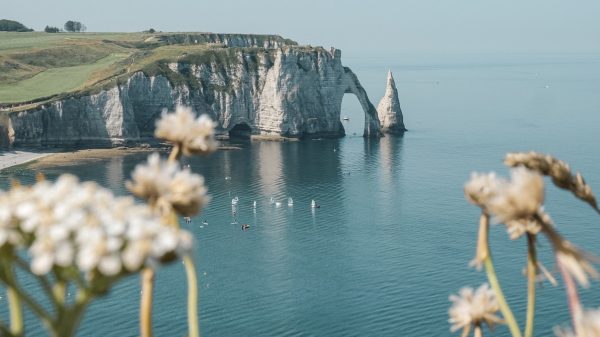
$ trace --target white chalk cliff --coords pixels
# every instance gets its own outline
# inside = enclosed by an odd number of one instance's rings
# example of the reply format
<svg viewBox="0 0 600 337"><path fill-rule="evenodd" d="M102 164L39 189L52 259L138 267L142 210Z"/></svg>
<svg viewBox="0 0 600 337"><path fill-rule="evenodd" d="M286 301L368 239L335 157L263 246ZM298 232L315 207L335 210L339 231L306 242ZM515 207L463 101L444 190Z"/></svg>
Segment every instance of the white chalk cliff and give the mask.
<svg viewBox="0 0 600 337"><path fill-rule="evenodd" d="M382 133L398 134L402 134L406 131L403 120L403 116L400 105L397 88L391 71L388 71L386 91L384 96L380 101L377 108L378 116L380 123Z"/></svg>
<svg viewBox="0 0 600 337"><path fill-rule="evenodd" d="M356 76L350 69L341 64L341 50L291 45L278 46L274 48L227 48L217 49L200 57L195 56L181 57L177 62L160 65L160 71L153 73L138 72L119 84L90 93L76 93L24 111L11 113L8 123L2 123L14 146L113 146L151 141L156 120L164 109L172 110L179 104L190 106L198 114L207 114L218 122L217 133L223 135L233 134L239 131L258 136L276 136L300 138L311 137L342 137L345 129L340 121L341 105L344 94L349 93L356 95L365 113L364 137L377 137L381 135L379 118L383 118L387 130L403 130L402 117L395 88L392 88L390 108L390 113L378 114Z"/></svg>

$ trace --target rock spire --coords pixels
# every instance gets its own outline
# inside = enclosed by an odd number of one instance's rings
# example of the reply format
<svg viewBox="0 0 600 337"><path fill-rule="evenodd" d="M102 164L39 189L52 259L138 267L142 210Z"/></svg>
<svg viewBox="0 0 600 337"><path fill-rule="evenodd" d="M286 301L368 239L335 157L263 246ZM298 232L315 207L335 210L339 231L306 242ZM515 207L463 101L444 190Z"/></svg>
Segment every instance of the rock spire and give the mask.
<svg viewBox="0 0 600 337"><path fill-rule="evenodd" d="M382 132L390 134L403 134L406 130L403 121L403 115L401 109L396 86L391 70L389 70L387 78L387 85L385 94L378 104L377 110Z"/></svg>

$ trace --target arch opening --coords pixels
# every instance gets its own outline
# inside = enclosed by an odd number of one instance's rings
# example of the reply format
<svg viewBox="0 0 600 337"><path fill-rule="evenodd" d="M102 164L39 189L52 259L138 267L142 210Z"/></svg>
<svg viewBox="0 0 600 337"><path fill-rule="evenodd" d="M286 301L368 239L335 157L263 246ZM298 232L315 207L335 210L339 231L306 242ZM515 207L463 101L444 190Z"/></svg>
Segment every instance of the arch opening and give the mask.
<svg viewBox="0 0 600 337"><path fill-rule="evenodd" d="M346 93L343 95L340 114L340 121L347 137L363 136L366 115L358 98L354 93Z"/></svg>

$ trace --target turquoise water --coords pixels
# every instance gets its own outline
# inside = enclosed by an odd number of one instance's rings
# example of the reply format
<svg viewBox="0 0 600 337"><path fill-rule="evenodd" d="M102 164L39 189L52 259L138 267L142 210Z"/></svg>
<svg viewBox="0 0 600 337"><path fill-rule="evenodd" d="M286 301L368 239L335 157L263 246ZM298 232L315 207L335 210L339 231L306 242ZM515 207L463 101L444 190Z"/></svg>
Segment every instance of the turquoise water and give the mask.
<svg viewBox="0 0 600 337"><path fill-rule="evenodd" d="M363 116L356 98L346 95L342 115L349 115L345 139L292 142L238 142L242 150L222 151L208 157L189 160L194 171L205 175L213 201L188 227L197 240L196 258L199 266L201 331L206 336L450 336L447 323L448 295L466 285L477 286L485 281L485 275L466 266L474 255L478 210L463 199L462 186L472 170L496 170L506 175L501 160L507 151L536 150L556 154L582 173L594 190L600 193L600 58L596 55L503 55L433 56L407 55L391 58L345 58L345 63L356 72L376 105L384 91L387 68L394 71L408 130L404 138L362 139ZM82 324L79 336L136 336L140 280L132 277L120 283L108 297L94 303ZM588 206L572 198L568 193L548 186L547 208L561 232L575 243L600 257L600 217ZM501 225L492 229L491 243L502 285L520 323L525 321L525 240L510 241ZM185 278L181 264L172 265L158 270L155 317L156 336L185 336ZM143 154L44 169L50 179L66 171L124 193L123 185L134 165L145 159ZM564 290L546 283L540 286L535 336L552 336L552 326L569 322ZM35 172L26 168L1 172L0 183L5 187L10 177L32 182ZM585 306L600 307L600 281L582 293ZM546 240L541 240L540 257L549 270L554 267ZM237 224L232 224L231 200L235 196L239 197ZM493 336L509 336L507 327L498 327ZM284 204L279 209L269 203L271 196ZM322 208L311 211L310 200L315 199ZM247 232L239 229L242 222L252 226ZM294 198L294 207L287 207L287 197ZM40 327L30 330L31 335L39 335ZM251 205L255 199L259 205L254 213ZM210 223L203 227L202 218Z"/></svg>

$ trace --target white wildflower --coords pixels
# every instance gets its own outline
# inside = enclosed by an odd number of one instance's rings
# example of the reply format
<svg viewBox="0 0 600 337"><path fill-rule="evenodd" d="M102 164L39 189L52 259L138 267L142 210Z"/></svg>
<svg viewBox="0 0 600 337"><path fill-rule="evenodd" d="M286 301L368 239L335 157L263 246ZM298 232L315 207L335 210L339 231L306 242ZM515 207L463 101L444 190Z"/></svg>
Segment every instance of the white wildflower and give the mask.
<svg viewBox="0 0 600 337"><path fill-rule="evenodd" d="M136 166L132 174L132 180L126 183L127 188L135 195L141 198L148 200L151 205L156 205L160 207L171 207L184 216L192 216L198 213L201 208L209 201L209 197L206 195L207 189L204 184L204 179L201 175L194 174L188 169L181 170L176 163L163 160L156 153L149 156L147 163Z"/></svg>
<svg viewBox="0 0 600 337"><path fill-rule="evenodd" d="M464 186L465 195L470 202L481 207L485 207L489 202L492 199L504 190L507 183L506 179L498 178L494 172L486 174L474 172L471 174L471 178Z"/></svg>
<svg viewBox="0 0 600 337"><path fill-rule="evenodd" d="M215 150L217 146L214 135L214 129L217 125L206 114L196 118L191 108L188 108L178 105L174 113L169 113L163 112L161 119L157 121L156 125L155 136L172 143L180 148L184 155L188 156L192 154L202 154L211 152Z"/></svg>
<svg viewBox="0 0 600 337"><path fill-rule="evenodd" d="M23 244L29 247L28 251L31 257L31 272L40 275L48 273L54 268L75 266L84 273L94 272L107 276L117 276L124 271L135 272L142 268L174 257L179 253L185 253L190 249L185 230L179 233L174 229L162 224L158 215L145 205L136 205L131 197L116 197L108 190L101 187L94 183L80 183L76 177L69 175L63 175L54 183L46 181L39 182L30 187L16 187L0 195L0 245L9 244L14 245Z"/></svg>
<svg viewBox="0 0 600 337"><path fill-rule="evenodd" d="M9 194L2 192L0 195L0 247L9 246L19 246L22 242L22 234L19 232L18 223L15 218L14 210L18 204L12 201Z"/></svg>
<svg viewBox="0 0 600 337"><path fill-rule="evenodd" d="M528 170L522 166L511 170L511 180L500 193L489 201L486 206L490 213L497 217L503 222L507 222L513 220L526 219L536 214L542 205L544 200L544 185L542 177L537 173Z"/></svg>
<svg viewBox="0 0 600 337"><path fill-rule="evenodd" d="M559 337L600 337L600 308L595 310L586 310L576 324L578 324L577 333L575 333L572 331L564 331L558 328L555 329L556 335Z"/></svg>
<svg viewBox="0 0 600 337"><path fill-rule="evenodd" d="M470 180L466 183L464 189L466 198L471 202L479 206L487 213L506 225L511 239L516 239L525 233L537 234L542 230L542 225L537 218L542 217L550 222L548 215L544 213L542 205L544 198L544 186L542 176L523 167L519 167L511 170L511 181L496 177L494 172L486 174L473 173Z"/></svg>
<svg viewBox="0 0 600 337"><path fill-rule="evenodd" d="M487 284L481 285L476 291L472 288L468 287L463 288L459 291L459 295L451 295L449 299L453 303L448 312L450 317L449 322L451 325L451 331L453 332L461 329L466 330L470 329L474 325L481 325L484 323L493 328L495 325L503 322L501 318L496 315L499 310L499 305L494 293Z"/></svg>

